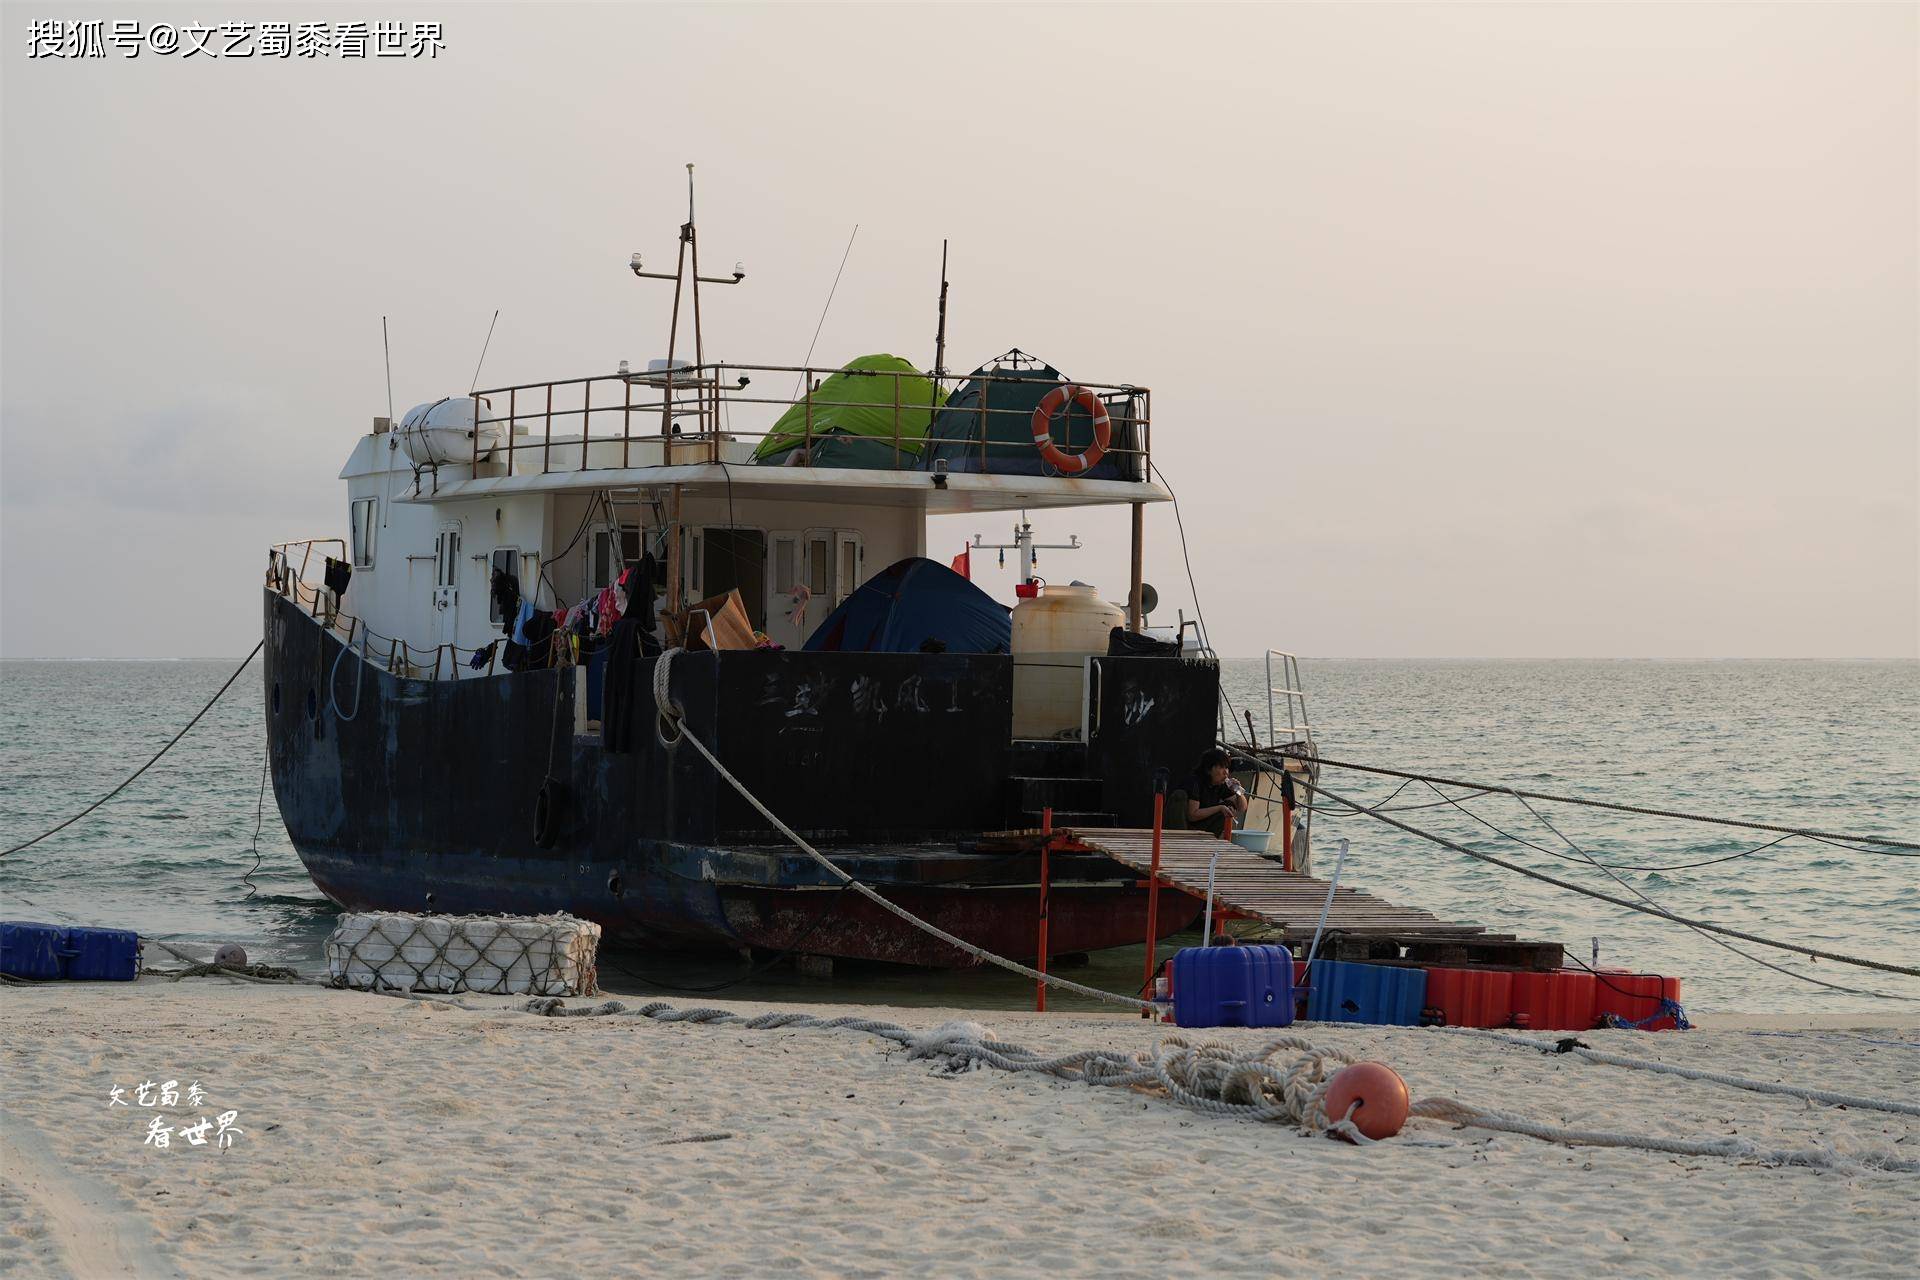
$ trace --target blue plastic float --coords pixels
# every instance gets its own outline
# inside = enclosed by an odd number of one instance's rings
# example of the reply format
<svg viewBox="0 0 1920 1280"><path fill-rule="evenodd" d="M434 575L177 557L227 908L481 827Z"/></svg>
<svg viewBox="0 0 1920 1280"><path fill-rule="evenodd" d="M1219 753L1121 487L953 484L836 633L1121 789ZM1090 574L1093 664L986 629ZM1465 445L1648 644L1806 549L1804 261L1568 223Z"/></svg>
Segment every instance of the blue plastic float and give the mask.
<svg viewBox="0 0 1920 1280"><path fill-rule="evenodd" d="M28 980L131 981L138 977L140 954L139 936L133 931L75 926L65 927L33 922L0 921L0 973Z"/></svg>

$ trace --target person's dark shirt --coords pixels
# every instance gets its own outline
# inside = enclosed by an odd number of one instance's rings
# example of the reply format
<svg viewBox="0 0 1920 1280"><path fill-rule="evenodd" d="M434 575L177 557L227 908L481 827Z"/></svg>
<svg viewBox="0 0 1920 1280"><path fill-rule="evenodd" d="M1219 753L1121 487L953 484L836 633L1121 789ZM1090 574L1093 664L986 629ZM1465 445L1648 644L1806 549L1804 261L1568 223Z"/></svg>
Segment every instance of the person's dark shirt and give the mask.
<svg viewBox="0 0 1920 1280"><path fill-rule="evenodd" d="M1229 783L1214 784L1205 774L1197 773L1190 777L1187 787L1188 797L1203 809L1213 806L1232 803L1234 794L1232 787Z"/></svg>

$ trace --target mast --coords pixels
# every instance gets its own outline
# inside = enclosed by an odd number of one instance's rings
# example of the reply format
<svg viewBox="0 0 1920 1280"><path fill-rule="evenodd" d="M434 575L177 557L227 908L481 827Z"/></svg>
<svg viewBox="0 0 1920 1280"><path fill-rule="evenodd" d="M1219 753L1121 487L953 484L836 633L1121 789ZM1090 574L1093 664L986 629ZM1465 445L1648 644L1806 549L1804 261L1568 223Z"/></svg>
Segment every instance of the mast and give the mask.
<svg viewBox="0 0 1920 1280"><path fill-rule="evenodd" d="M736 262L730 277L702 277L698 270L693 171L695 166L689 162L685 167L687 172L688 218L680 227L678 255L674 273L652 272L643 269L641 253L635 251L628 264L636 278L670 280L675 283L666 364L661 381L664 388L661 433L664 439L672 434L674 375L673 363L676 354L681 297L688 280L687 271L689 256L692 260L692 295L695 353L694 381L699 382L704 361L704 350L700 308L700 284L738 285L746 275L742 263ZM701 430L705 430L706 403L703 390L700 412Z"/></svg>
<svg viewBox="0 0 1920 1280"><path fill-rule="evenodd" d="M935 358L932 372L937 396L944 373L944 351L946 336L948 285L947 271L948 241L943 238L941 276L938 304L938 320Z"/></svg>

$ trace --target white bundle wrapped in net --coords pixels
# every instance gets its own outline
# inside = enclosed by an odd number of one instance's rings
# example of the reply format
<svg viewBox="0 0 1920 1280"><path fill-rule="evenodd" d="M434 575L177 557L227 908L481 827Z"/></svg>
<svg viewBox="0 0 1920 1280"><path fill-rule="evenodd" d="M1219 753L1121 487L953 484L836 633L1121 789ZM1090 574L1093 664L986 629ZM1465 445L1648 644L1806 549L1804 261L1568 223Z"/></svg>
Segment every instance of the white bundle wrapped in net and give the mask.
<svg viewBox="0 0 1920 1280"><path fill-rule="evenodd" d="M564 914L531 917L418 915L401 913L354 913L343 916L324 947L333 986L370 990L567 996L595 994L597 950L602 931L599 925Z"/></svg>

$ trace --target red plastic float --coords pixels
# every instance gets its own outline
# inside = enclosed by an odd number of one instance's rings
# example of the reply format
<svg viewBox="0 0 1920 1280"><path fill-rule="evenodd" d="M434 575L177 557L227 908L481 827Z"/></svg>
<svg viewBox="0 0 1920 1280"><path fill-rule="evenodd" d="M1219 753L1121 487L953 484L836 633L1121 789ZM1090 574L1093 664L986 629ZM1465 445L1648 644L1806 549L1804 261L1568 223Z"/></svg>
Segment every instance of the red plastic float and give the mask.
<svg viewBox="0 0 1920 1280"><path fill-rule="evenodd" d="M1536 1030L1586 1030L1595 1026L1595 979L1593 973L1572 969L1543 973L1517 973L1513 975L1513 1026Z"/></svg>
<svg viewBox="0 0 1920 1280"><path fill-rule="evenodd" d="M1397 1072L1379 1061L1363 1061L1346 1066L1332 1077L1325 1099L1326 1115L1330 1121L1337 1121L1346 1116L1350 1107L1354 1108L1351 1119L1355 1127L1366 1137L1377 1140L1388 1138L1399 1132L1409 1115L1411 1103L1407 1085Z"/></svg>
<svg viewBox="0 0 1920 1280"><path fill-rule="evenodd" d="M1445 1026L1488 1028L1512 1025L1514 1009L1514 974L1509 971L1428 968L1425 1006L1440 1013Z"/></svg>
<svg viewBox="0 0 1920 1280"><path fill-rule="evenodd" d="M1594 1010L1596 1022L1604 1021L1605 1015L1612 1014L1625 1022L1638 1023L1643 1019L1653 1018L1642 1029L1653 1031L1676 1029L1677 1023L1671 1013L1662 1013L1662 999L1679 1004L1681 980L1677 978L1633 973L1624 970L1602 969L1595 974Z"/></svg>

